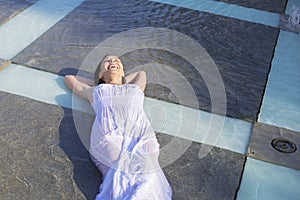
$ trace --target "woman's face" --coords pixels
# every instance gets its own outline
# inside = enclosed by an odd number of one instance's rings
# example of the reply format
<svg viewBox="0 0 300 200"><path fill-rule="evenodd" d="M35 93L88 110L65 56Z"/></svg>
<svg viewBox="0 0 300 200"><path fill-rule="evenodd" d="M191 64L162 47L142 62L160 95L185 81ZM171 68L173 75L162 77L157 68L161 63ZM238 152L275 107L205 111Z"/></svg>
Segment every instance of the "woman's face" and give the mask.
<svg viewBox="0 0 300 200"><path fill-rule="evenodd" d="M124 76L124 72L123 65L121 61L118 57L113 55L108 55L110 56L106 56L101 63L101 69L99 73L99 78L105 79L109 78L116 77L116 78Z"/></svg>

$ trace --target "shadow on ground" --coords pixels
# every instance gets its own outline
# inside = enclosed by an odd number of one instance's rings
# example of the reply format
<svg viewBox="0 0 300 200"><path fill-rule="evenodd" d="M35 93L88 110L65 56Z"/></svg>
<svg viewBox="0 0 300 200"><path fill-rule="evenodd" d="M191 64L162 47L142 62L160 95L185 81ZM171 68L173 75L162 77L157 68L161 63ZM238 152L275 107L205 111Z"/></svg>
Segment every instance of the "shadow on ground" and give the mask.
<svg viewBox="0 0 300 200"><path fill-rule="evenodd" d="M59 145L66 154L72 163L74 168L73 175L74 180L78 187L87 199L94 199L98 192L99 184L100 186L102 178L101 174L95 166L93 162L90 160L89 153L78 134L78 130L76 128L74 121L73 113L75 114L80 111L71 112L72 110L63 107L64 112L64 116L61 122L59 129ZM84 115L90 119L90 121L93 120L93 116L87 114L81 113L79 114ZM91 129L85 131L88 135ZM89 135L86 136L89 137Z"/></svg>

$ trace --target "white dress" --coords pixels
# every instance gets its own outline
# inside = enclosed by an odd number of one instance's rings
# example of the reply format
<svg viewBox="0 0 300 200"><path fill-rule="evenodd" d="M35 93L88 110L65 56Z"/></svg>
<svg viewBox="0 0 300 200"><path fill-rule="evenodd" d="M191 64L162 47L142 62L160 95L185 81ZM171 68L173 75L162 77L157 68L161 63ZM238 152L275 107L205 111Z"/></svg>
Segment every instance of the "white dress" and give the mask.
<svg viewBox="0 0 300 200"><path fill-rule="evenodd" d="M91 158L103 175L103 181L99 188L99 193L95 199L112 200L170 200L173 192L165 176L158 163L159 149L159 145L153 129L143 110L144 94L139 86L131 84L120 85L100 84L93 91L93 101L92 106L96 115L91 134L90 152Z"/></svg>

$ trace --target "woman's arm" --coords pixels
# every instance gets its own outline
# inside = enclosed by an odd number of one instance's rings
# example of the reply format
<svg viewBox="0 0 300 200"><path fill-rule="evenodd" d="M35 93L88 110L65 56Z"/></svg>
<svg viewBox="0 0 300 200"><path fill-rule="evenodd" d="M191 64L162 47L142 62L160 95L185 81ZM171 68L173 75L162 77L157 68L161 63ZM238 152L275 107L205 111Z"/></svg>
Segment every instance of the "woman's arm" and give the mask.
<svg viewBox="0 0 300 200"><path fill-rule="evenodd" d="M95 86L95 84L94 80L89 79L81 76L76 76L76 79L81 82L90 86Z"/></svg>
<svg viewBox="0 0 300 200"><path fill-rule="evenodd" d="M144 71L139 71L134 73L133 73L126 76L125 78L127 83L132 84L134 84L140 86L141 90L144 91L146 86L146 72Z"/></svg>
<svg viewBox="0 0 300 200"><path fill-rule="evenodd" d="M78 80L78 78L72 75L67 75L64 77L64 81L68 88L72 91L77 95L87 100L91 103L93 101L92 90L93 92L93 87L89 86L89 85Z"/></svg>

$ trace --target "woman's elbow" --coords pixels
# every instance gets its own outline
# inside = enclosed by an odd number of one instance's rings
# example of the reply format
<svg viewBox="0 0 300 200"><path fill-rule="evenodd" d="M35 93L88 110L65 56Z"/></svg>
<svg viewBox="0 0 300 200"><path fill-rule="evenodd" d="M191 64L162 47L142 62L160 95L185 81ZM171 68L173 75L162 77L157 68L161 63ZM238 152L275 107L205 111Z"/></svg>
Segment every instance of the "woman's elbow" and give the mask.
<svg viewBox="0 0 300 200"><path fill-rule="evenodd" d="M139 71L138 74L139 79L141 80L146 81L146 72L144 71Z"/></svg>
<svg viewBox="0 0 300 200"><path fill-rule="evenodd" d="M66 75L64 78L64 82L67 87L72 90L73 88L73 84L75 80L75 77L72 75Z"/></svg>
<svg viewBox="0 0 300 200"><path fill-rule="evenodd" d="M139 73L139 74L143 76L146 76L146 72L142 70L137 72Z"/></svg>

